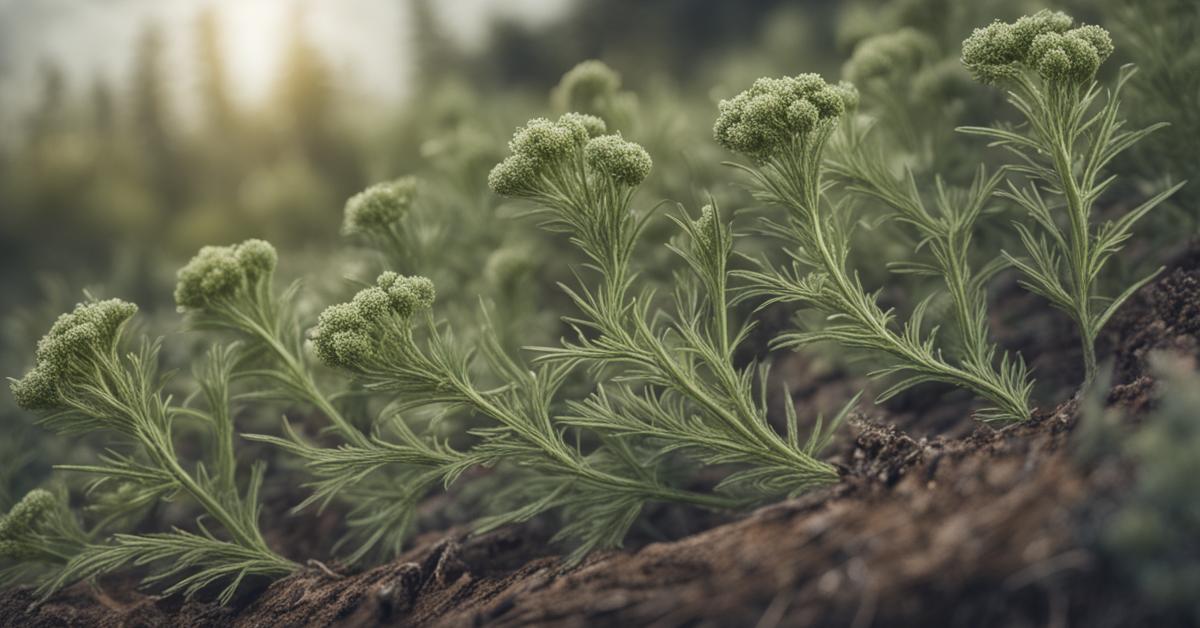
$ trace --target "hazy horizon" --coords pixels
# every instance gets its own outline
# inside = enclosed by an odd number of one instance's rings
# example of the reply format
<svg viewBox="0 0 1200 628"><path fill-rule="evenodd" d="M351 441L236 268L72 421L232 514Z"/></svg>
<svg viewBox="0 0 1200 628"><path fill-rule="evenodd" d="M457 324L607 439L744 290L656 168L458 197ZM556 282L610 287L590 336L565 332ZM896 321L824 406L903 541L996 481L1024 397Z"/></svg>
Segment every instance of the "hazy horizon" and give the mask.
<svg viewBox="0 0 1200 628"><path fill-rule="evenodd" d="M0 112L7 127L38 102L41 74L48 64L62 71L66 91L74 95L84 94L98 82L120 89L129 81L138 40L150 27L160 30L171 95L187 113L186 100L179 97L195 89L196 23L202 13L211 8L216 15L232 97L245 106L258 102L268 94L295 11L302 11L304 32L339 78L338 88L356 90L371 98L394 100L402 98L412 69L409 51L408 8L404 0L343 0L335 3L300 0L110 0L103 2L83 0L0 0ZM574 0L456 0L432 4L447 34L460 45L471 48L483 45L489 20L500 15L533 24L561 16Z"/></svg>

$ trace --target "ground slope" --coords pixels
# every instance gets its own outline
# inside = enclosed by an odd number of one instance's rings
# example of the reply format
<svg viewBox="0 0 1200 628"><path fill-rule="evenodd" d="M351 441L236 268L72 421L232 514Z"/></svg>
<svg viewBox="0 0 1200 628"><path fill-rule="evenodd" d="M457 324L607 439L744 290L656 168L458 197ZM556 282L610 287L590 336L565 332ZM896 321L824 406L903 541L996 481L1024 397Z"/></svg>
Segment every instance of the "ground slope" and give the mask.
<svg viewBox="0 0 1200 628"><path fill-rule="evenodd" d="M757 510L748 516L675 541L646 544L638 549L594 554L582 566L564 573L544 548L545 532L532 525L477 537L433 535L398 561L352 576L339 576L318 567L246 594L229 610L202 601L184 602L133 592L128 580L105 580L99 590L80 584L37 606L28 588L0 593L0 624L16 626L109 625L113 626L490 625L632 626L1076 626L1183 625L1180 619L1156 615L1093 544L1098 527L1129 484L1130 471L1117 462L1082 465L1074 454L1079 402L1072 400L1039 412L1030 423L998 431L982 427L962 437L914 440L893 427L860 420L849 428L855 439L840 457L845 480L834 489ZM1115 383L1108 401L1128 409L1133 422L1145 414L1154 384L1145 362L1152 351L1167 350L1196 358L1200 328L1200 256L1190 255L1141 292L1112 325L1110 343L1116 358Z"/></svg>

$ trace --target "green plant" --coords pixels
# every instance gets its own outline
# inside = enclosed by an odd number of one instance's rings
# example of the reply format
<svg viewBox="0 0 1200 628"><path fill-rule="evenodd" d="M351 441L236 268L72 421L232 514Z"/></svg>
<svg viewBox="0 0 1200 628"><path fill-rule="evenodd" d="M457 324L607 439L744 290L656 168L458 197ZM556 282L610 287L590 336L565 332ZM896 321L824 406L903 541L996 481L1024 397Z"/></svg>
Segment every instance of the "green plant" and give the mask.
<svg viewBox="0 0 1200 628"><path fill-rule="evenodd" d="M753 462L755 477L792 491L833 479L832 468L811 458L815 450L798 445L793 415L786 440L767 426L765 411L755 398L753 368L736 369L733 352L747 330L729 321L728 263L733 247L733 233L710 204L694 222L684 214L674 221L687 236L690 246L672 245L691 271L677 277L676 314L669 318L651 315L652 293L630 294L635 275L630 266L631 255L645 220L629 211L632 194L650 170L650 159L639 146L597 129L585 135L572 118L553 125L537 120L513 137L513 155L493 171L493 185L498 192L535 201L548 226L566 231L592 262L601 282L598 288L567 289L583 315L567 319L577 331L576 342L541 350L546 361L599 367L625 364L633 370L621 380L644 380L664 393L638 395L635 386L618 385L615 404L603 390L583 404L572 404L576 425L634 435L652 435L674 448L695 448L719 460ZM524 163L539 164L525 171Z"/></svg>
<svg viewBox="0 0 1200 628"><path fill-rule="evenodd" d="M714 199L670 212L662 243L647 231L656 211L636 209L655 184L649 152L612 129L634 129L634 102L609 67L590 61L569 72L551 96L562 117L533 119L514 133L507 156L486 177L491 190L530 209L545 235L498 209L477 167L496 151L488 135L471 131L426 148L446 171L375 184L346 203L342 233L380 253L384 268L350 298L322 311L307 335L299 284L275 290L276 250L261 239L202 249L178 274L174 300L195 328L232 333L238 342L214 349L194 374L199 387L180 404L165 394L155 342L129 356L119 354L132 306L121 301L89 302L61 320L39 346L37 367L12 387L22 407L47 411L44 423L63 432L114 432L120 445L96 463L60 467L91 474L89 517L77 521L57 495L33 492L0 522L0 556L17 560L8 575L43 577L43 592L128 565L171 563L147 578L189 595L220 580L227 601L247 575L280 576L298 567L268 548L257 526L261 464L240 475L235 460L231 380L253 382L240 400L289 403L312 414L285 418L280 433L244 436L276 447L308 472L310 493L297 507L342 507L348 533L334 549L351 562L399 552L427 495L453 485L500 487L485 508L466 507L477 531L549 515L562 521L556 539L574 544L569 560L621 543L648 501L730 511L838 482L839 469L819 457L858 396L827 421L817 416L806 438L788 390L769 390L769 363L744 356L754 324L741 319L743 301L798 302L826 316L825 326L779 335L772 346L795 348L827 340L883 360L872 376L892 378L879 400L929 381L971 391L988 404L975 415L982 420L1020 421L1030 417L1030 376L1021 357L999 348L988 332L987 285L1009 264L1084 327L1086 361L1100 327L1134 288L1096 310L1098 272L1128 237L1132 224L1172 190L1092 233L1088 212L1111 180L1097 181L1107 161L1149 131L1122 131L1114 95L1100 108L1093 75L1108 49L1102 29L1072 26L1065 15L1042 13L1010 25L993 25L967 40L962 60L979 79L1016 86L1012 100L1027 117L1025 128L965 129L990 136L1020 156L1017 164L991 173L981 166L965 188L904 168L914 154L936 151L916 102L938 102L959 85L930 39L913 30L867 40L846 69L864 88L828 84L816 74L762 80L722 105L713 131L718 144L753 160L744 166L757 199L784 210L763 220L764 231L787 242L788 264L735 256L740 239ZM888 217L916 237L913 257L887 266L897 273L936 278L943 289L917 300L906 322L855 270L863 261L851 255L856 202L865 199L888 207ZM573 282L559 284L573 311L556 327L533 323L532 309L556 310L515 287L535 274L533 257L566 243L583 254ZM977 252L978 231L999 189L1010 175L1034 180L1000 194L1029 210L1045 235L1017 225L1031 260ZM189 497L205 515L194 531L140 534L110 533L163 499ZM175 450L177 421L198 425L208 445L193 471ZM534 346L527 364L513 340L523 325L568 335L555 346ZM858 101L887 99L875 135ZM784 413L773 424L767 398L782 391ZM475 298L500 291L513 302L484 301L476 317ZM353 379L348 386L332 382L323 365ZM642 127L674 151L673 135ZM298 425L326 428L309 437ZM945 303L946 320L931 321Z"/></svg>
<svg viewBox="0 0 1200 628"><path fill-rule="evenodd" d="M1017 159L1007 170L1025 179L1021 184L1011 182L1003 195L1024 209L1037 227L1014 223L1028 257L1004 254L1023 275L1023 285L1072 317L1080 336L1086 382L1093 379L1096 372L1095 342L1101 330L1124 301L1162 269L1134 282L1115 297L1103 297L1097 285L1107 262L1131 236L1134 223L1184 185L1174 184L1118 218L1093 227L1092 215L1095 204L1116 179L1104 174L1111 160L1165 124L1127 130L1119 116L1120 92L1135 70L1125 66L1102 104L1098 104L1101 90L1095 79L1097 68L1114 50L1108 32L1096 25L1075 25L1073 19L1063 13L1043 11L1010 23L997 22L975 31L963 44L962 62L980 82L1010 88L1009 101L1020 113L1025 123L1020 128L966 127L961 131L989 138Z"/></svg>
<svg viewBox="0 0 1200 628"><path fill-rule="evenodd" d="M733 236L710 206L698 220L676 219L691 244L674 248L694 272L681 279L678 319L651 316L652 295L629 296L636 277L630 262L644 220L629 209L637 187L650 171L651 159L640 146L605 132L605 122L590 116L568 113L556 121L536 119L518 131L511 142L512 154L494 169L488 180L497 193L533 201L545 227L569 234L600 279L600 286L567 290L583 314L567 321L579 331L578 342L541 350L542 358L532 371L505 353L492 334L483 334L478 353L498 387L482 388L472 379L476 353L458 349L453 334L432 317L433 286L427 279L386 272L349 302L326 309L312 337L315 351L325 363L352 373L367 390L398 394L397 410L433 405L465 407L491 424L471 431L477 440L463 453L442 445L425 460L429 481L453 482L468 465L515 467L522 477L513 496L520 506L481 520L482 529L527 519L543 511L558 509L566 521L558 538L577 540L576 560L592 548L618 545L646 500L663 500L714 508L734 508L770 495L793 492L835 481L836 470L814 458L849 408L801 444L795 414L790 412L787 437L775 433L766 422L764 391L754 389L757 368L735 369L732 352L745 332L728 324L727 266ZM738 493L703 494L673 488L666 481L672 474L667 454L687 450L709 464L740 464L747 468L728 477L721 488L743 487ZM595 375L617 368L623 375L582 401L558 399L565 378L583 364ZM331 476L345 476L354 459L327 460ZM588 449L568 441L569 428L593 443ZM423 441L408 431L404 445L417 450Z"/></svg>
<svg viewBox="0 0 1200 628"><path fill-rule="evenodd" d="M922 382L943 382L969 390L992 404L977 415L984 420L1023 420L1029 416L1028 401L1030 386L1023 363L1004 354L996 366L996 349L987 341L983 284L996 270L995 265L973 274L965 259L970 243L970 228L997 179L981 175L963 198L953 198L940 186L937 218L926 209L911 177L903 182L895 181L877 161L854 153L861 145L852 146L839 169L857 180L856 188L893 205L903 221L916 228L935 256L935 264L908 268L943 275L954 302L964 354L956 364L935 347L936 328L926 333L922 323L931 298L920 301L908 322L897 330L894 311L880 307L875 294L866 290L846 265L850 247L849 216L845 201L831 201L825 180L824 150L847 110L856 107L858 95L850 85L831 86L814 74L776 79L759 79L751 89L723 102L714 130L717 141L727 148L754 158L754 166L736 165L754 180L756 199L788 209L785 221L766 220L766 231L793 244L789 267L777 268L762 260L757 269L736 273L748 283L747 295L765 297L768 303L797 301L826 314L831 324L819 329L785 334L774 341L775 346L800 347L825 340L890 356L892 363L871 373L876 377L904 375L878 397L880 402Z"/></svg>
<svg viewBox="0 0 1200 628"><path fill-rule="evenodd" d="M366 245L382 253L390 267L407 269L412 268L423 258L426 247L425 230L414 224L413 206L418 193L418 180L413 177L403 177L392 181L376 184L350 198L345 205L342 234L363 240Z"/></svg>
<svg viewBox="0 0 1200 628"><path fill-rule="evenodd" d="M129 564L171 564L147 580L171 582L166 591L192 594L218 580L229 581L219 598L228 601L245 575L258 574L280 576L296 569L297 565L273 552L266 544L258 528L258 491L266 467L257 464L239 492L233 456L233 427L230 412L228 383L237 355L229 348L213 349L207 367L196 372L209 406L207 410L174 404L162 391L164 380L157 375L158 342L144 342L139 351L121 354L125 327L138 308L129 302L114 299L81 303L72 312L61 316L38 344L35 368L11 386L21 407L43 413L42 424L62 434L101 432L111 435L116 448L100 457L100 464L63 465L57 468L94 475L93 490L112 482L126 489L121 499L127 512L161 499L188 496L223 534L198 521L199 533L177 530L156 534L115 534L104 542L90 542L44 494L35 494L29 510L15 510L8 520L19 529L11 539L20 545L16 558L40 559L49 556L68 559L42 582L41 592L47 594L70 582L107 573ZM210 459L189 473L175 450L173 426L178 419L194 419L210 427L214 445Z"/></svg>
<svg viewBox="0 0 1200 628"><path fill-rule="evenodd" d="M401 450L398 446L384 449L376 437L355 425L336 404L334 395L323 390L303 345L304 339L295 302L300 284L294 284L277 296L271 284L277 259L274 248L260 240L250 240L234 246L206 247L178 272L175 300L196 328L232 331L245 340L249 354L240 374L268 385L255 396L261 399L283 399L311 405L329 422L331 430L345 445L332 451L355 464L351 472L342 467L330 474L329 450L307 443L285 422L283 428L287 439L253 434L247 438L281 445L300 457L315 475L312 495L292 509L297 512L315 504L323 508L335 497L351 506L346 521L351 533L337 545L352 544L356 546L348 558L354 563L380 547L387 555L396 553L413 530L415 503L424 497L428 484L413 476L411 465L405 466L408 456L420 456L437 452ZM403 181L370 189L350 201L346 218L347 232L369 230L377 238L381 230L391 233L392 223L403 215L411 201L411 182ZM410 433L406 426L396 425L402 437ZM425 471L419 464L417 476ZM378 427L387 427L386 418Z"/></svg>
<svg viewBox="0 0 1200 628"><path fill-rule="evenodd" d="M45 576L45 568L60 569L79 553L89 542L89 538L67 507L62 496L43 489L36 489L29 492L0 519L0 559L10 564L0 573L0 580L6 584L31 581Z"/></svg>

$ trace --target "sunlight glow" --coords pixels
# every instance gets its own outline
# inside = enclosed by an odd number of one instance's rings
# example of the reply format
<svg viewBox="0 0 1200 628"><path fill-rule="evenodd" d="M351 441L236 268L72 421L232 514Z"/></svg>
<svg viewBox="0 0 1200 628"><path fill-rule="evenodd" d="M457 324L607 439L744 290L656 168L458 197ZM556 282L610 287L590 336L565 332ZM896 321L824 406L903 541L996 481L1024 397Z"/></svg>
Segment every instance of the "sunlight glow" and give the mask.
<svg viewBox="0 0 1200 628"><path fill-rule="evenodd" d="M267 0L244 0L240 2L230 2L220 5L218 17L221 23L225 55L230 71L230 79L236 83L238 92L252 98L260 98L274 78L288 33L294 22L289 10L291 4Z"/></svg>

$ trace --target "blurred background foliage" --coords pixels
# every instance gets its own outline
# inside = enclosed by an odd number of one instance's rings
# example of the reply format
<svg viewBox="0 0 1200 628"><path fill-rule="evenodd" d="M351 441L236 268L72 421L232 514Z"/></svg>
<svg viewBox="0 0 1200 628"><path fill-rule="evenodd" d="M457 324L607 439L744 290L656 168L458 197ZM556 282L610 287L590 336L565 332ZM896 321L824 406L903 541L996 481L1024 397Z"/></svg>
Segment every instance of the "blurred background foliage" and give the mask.
<svg viewBox="0 0 1200 628"><path fill-rule="evenodd" d="M863 94L862 110L880 120L875 139L925 182L938 173L963 184L978 163L998 157L952 130L958 124L982 124L1007 115L1000 96L971 82L958 61L960 43L975 27L1048 7L1112 29L1118 53L1106 72L1133 61L1143 68L1123 97L1132 126L1167 120L1173 128L1154 135L1116 167L1131 197L1169 181L1200 178L1200 4L1192 0L746 0L735 2L608 0L362 0L332 3L257 0L187 1L156 13L154 0L0 2L0 318L0 373L16 377L30 365L34 339L86 289L139 302L147 331L166 334L180 327L169 298L175 270L201 246L263 237L279 247L283 279L304 277L310 293L309 315L353 291L351 282L412 261L383 259L341 234L343 202L372 183L415 174L423 183L414 222L424 267L396 269L430 275L439 286L442 309L451 318L475 316L479 296L494 304L509 348L554 341L557 317L569 307L554 283L571 278L566 244L513 218L519 211L488 192L485 179L515 127L532 117L573 109L595 114L648 149L656 165L639 198L642 208L666 199L695 211L711 197L725 208L743 208L751 202L720 162L730 157L710 139L717 101L741 91L757 77L810 72L856 81ZM46 478L50 462L68 459L79 444L41 438L7 393L1 396L0 509ZM1132 258L1156 267L1193 235L1199 186L1192 184L1149 220ZM911 257L914 243L883 227L863 230L869 263L854 263L868 285L885 286L883 300L911 307L921 289L918 279L895 277L880 261ZM566 72L587 59L599 59L617 71L594 92L555 89ZM674 266L665 247L645 247L643 267L652 278L669 283ZM202 339L176 336L167 345L167 360L183 366ZM671 236L670 221L654 221L647 238L658 243ZM1002 242L980 235L981 256L993 256ZM999 312L1020 327L1024 311Z"/></svg>
<svg viewBox="0 0 1200 628"><path fill-rule="evenodd" d="M11 48L37 38L36 29L53 20L69 21L86 3L59 0L38 8L16 2L3 9L6 32L35 29L23 39L9 38L0 67L0 115L8 120L0 158L0 277L6 309L34 297L37 273L60 272L77 284L111 277L118 268L144 276L129 279L140 287L161 268L171 268L204 244L261 236L286 249L333 250L344 199L374 181L463 167L461 183L474 188L513 127L536 113L562 109L547 96L564 72L584 59L599 58L618 71L635 113L613 123L660 157L651 196L695 203L708 191L717 193L720 157L707 132L716 102L759 76L807 71L856 79L898 142L931 172L974 163L945 149L954 122L982 123L1000 111L995 96L970 86L955 60L963 36L994 18L1009 19L1048 4L1034 1L862 0L843 2L760 0L732 3L599 1L529 3L529 12L494 13L465 40L454 20L480 21L482 2L464 2L462 11L442 9L429 0L340 3L338 9L281 1L288 9L254 13L229 2L198 3L165 23L151 13L135 32L108 40L124 60L88 74L87 48L67 49L79 59ZM1127 111L1136 118L1171 121L1177 128L1148 144L1133 162L1147 178L1185 177L1198 160L1189 129L1200 128L1197 49L1191 45L1197 12L1189 0L1048 2L1114 29L1125 44L1118 51L1144 68ZM391 5L401 55L382 43L371 73L342 71L337 44L313 36L331 9L352 27L356 9L368 21L376 15L356 5ZM226 30L248 26L262 30L260 49L231 44ZM106 3L104 11L138 17L147 2L124 0ZM871 55L911 55L904 64L872 65ZM391 69L392 86L380 86L376 78ZM553 17L531 20L542 3ZM270 58L273 63L237 56L251 53ZM473 171L463 150L479 158ZM1172 50L1163 40L1185 44Z"/></svg>

